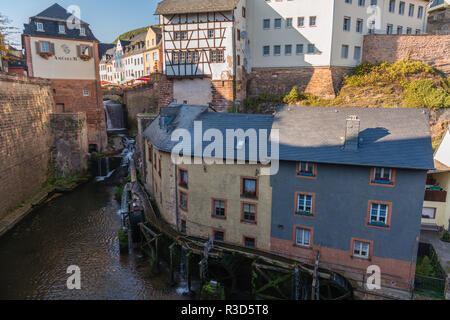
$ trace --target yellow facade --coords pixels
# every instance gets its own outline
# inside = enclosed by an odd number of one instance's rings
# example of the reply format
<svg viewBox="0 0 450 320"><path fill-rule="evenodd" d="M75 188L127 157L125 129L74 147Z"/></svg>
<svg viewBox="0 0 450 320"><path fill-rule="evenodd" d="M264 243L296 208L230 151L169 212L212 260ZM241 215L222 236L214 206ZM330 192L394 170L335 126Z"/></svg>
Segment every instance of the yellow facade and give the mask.
<svg viewBox="0 0 450 320"><path fill-rule="evenodd" d="M270 182L270 176L263 176L259 174L263 166L259 164L253 165L248 164L238 165L215 164L211 165L201 164L185 164L178 166L172 163L170 154L151 148L148 140L146 146L147 190L153 195L165 220L175 227L178 215L179 227L181 231L181 221L185 221L187 234L208 238L216 231L224 232L224 241L240 245L244 245L244 237L255 239L257 249L270 250L272 193ZM242 198L241 194L243 177L257 179L257 199ZM256 224L242 221L242 207L244 203L256 204ZM224 201L226 206L225 213L226 218L219 218L213 217L213 199ZM185 170L188 175L188 188L180 186L179 169ZM180 193L184 193L187 197L187 210L180 209ZM161 161L161 177L159 173L159 161ZM152 160L148 155L152 151Z"/></svg>
<svg viewBox="0 0 450 320"><path fill-rule="evenodd" d="M162 65L161 66L162 61L160 61L162 57L160 57L161 33L160 28L154 26L148 28L145 41L144 64L145 75L149 75L156 72L161 71Z"/></svg>
<svg viewBox="0 0 450 320"><path fill-rule="evenodd" d="M442 226L446 229L449 230L450 210L450 197L448 194L447 197L446 202L424 201L423 208L435 208L436 210L435 219L422 219L422 223L427 224L434 224L438 226ZM441 172L432 174L433 179L435 179L437 184L439 184L444 190L449 191L450 181L450 172Z"/></svg>

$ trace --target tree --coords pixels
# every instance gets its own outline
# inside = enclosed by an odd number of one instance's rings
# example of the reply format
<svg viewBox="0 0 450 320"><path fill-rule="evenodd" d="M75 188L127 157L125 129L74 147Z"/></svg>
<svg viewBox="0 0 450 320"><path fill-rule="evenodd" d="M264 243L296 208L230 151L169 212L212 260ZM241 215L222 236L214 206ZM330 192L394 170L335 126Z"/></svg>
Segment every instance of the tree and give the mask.
<svg viewBox="0 0 450 320"><path fill-rule="evenodd" d="M11 20L0 12L0 60L6 60L6 61L15 59L17 58L10 54L12 51L11 46L18 45L11 40L11 36L19 33L17 28L10 25L11 24Z"/></svg>

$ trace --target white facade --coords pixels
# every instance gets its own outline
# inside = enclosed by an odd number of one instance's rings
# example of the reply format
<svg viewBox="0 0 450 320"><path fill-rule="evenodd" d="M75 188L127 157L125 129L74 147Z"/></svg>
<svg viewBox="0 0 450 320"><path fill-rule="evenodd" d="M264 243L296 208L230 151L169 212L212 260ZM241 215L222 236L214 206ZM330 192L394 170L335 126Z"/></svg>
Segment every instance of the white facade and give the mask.
<svg viewBox="0 0 450 320"><path fill-rule="evenodd" d="M125 69L125 81L128 81L135 80L144 76L145 75L144 58L144 54L142 53L132 55L123 57L123 62Z"/></svg>
<svg viewBox="0 0 450 320"><path fill-rule="evenodd" d="M361 63L363 44L363 36L369 33L369 28L371 21L375 21L375 33L387 34L388 24L392 34L399 32L406 34L409 29L412 34L423 33L425 29L426 13L428 1L415 0L317 0L313 2L306 0L247 0L248 18L251 58L251 66L256 68L271 67L315 66L341 66L352 67ZM404 3L404 14L399 14L400 3ZM412 16L409 15L410 5L413 5ZM390 2L394 11L390 12ZM422 12L419 18L419 6ZM356 30L359 24L361 29Z"/></svg>
<svg viewBox="0 0 450 320"><path fill-rule="evenodd" d="M450 167L450 129L448 129L438 149L435 154L435 159L446 166Z"/></svg>

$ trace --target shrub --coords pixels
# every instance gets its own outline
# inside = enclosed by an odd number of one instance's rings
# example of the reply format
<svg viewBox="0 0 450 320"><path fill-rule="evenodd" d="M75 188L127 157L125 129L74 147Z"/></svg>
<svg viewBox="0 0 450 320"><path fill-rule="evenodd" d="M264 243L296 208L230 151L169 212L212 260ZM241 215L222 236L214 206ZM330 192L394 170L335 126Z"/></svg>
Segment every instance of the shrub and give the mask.
<svg viewBox="0 0 450 320"><path fill-rule="evenodd" d="M441 241L448 242L450 243L450 232L446 230L443 235L441 239Z"/></svg>
<svg viewBox="0 0 450 320"><path fill-rule="evenodd" d="M300 100L300 94L299 94L296 86L294 86L290 92L290 93L288 94L283 98L283 102L289 104L295 104L299 102Z"/></svg>
<svg viewBox="0 0 450 320"><path fill-rule="evenodd" d="M416 273L420 275L432 277L434 277L436 276L435 271L431 262L430 258L427 256L426 256L420 261L418 261L418 264L416 269Z"/></svg>
<svg viewBox="0 0 450 320"><path fill-rule="evenodd" d="M432 109L450 106L450 93L438 87L434 81L427 79L420 79L407 82L403 82L402 85L405 91L406 96L403 102L406 107L413 108L424 108Z"/></svg>

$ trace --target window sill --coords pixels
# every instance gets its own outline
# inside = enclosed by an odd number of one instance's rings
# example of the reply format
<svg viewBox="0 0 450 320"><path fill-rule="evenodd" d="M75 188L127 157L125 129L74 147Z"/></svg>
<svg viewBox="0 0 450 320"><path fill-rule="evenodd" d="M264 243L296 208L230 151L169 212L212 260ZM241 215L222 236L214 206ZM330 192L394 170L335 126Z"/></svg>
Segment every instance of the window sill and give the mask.
<svg viewBox="0 0 450 320"><path fill-rule="evenodd" d="M383 185L389 186L393 186L393 182L392 181L380 180L372 180L372 182L371 180L372 184Z"/></svg>
<svg viewBox="0 0 450 320"><path fill-rule="evenodd" d="M369 262L373 260L369 257L361 257L353 255L349 256L352 258L350 259L356 259L365 261L369 261Z"/></svg>
<svg viewBox="0 0 450 320"><path fill-rule="evenodd" d="M255 220L254 222L252 221L241 220L241 223L252 225L255 225L256 227L257 223Z"/></svg>
<svg viewBox="0 0 450 320"><path fill-rule="evenodd" d="M241 198L252 200L258 200L258 197L256 196L252 196L244 194L243 195L242 193Z"/></svg>
<svg viewBox="0 0 450 320"><path fill-rule="evenodd" d="M305 246L294 243L293 246L294 247L302 249L311 250L312 252L313 248L310 246Z"/></svg>
<svg viewBox="0 0 450 320"><path fill-rule="evenodd" d="M211 215L212 218L222 220L226 220L226 216L222 217L214 215Z"/></svg>
<svg viewBox="0 0 450 320"><path fill-rule="evenodd" d="M389 229L390 226L386 225L387 224L373 222L369 222L369 226L374 227L382 228L387 229Z"/></svg>
<svg viewBox="0 0 450 320"><path fill-rule="evenodd" d="M302 212L296 212L297 217L298 216L313 217L314 215L312 213Z"/></svg>
<svg viewBox="0 0 450 320"><path fill-rule="evenodd" d="M188 185L186 184L181 184L180 182L179 187L186 189L188 189Z"/></svg>

